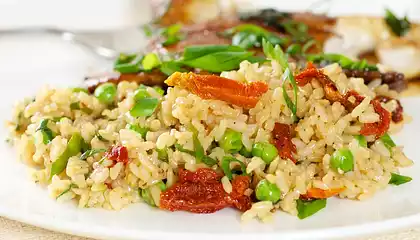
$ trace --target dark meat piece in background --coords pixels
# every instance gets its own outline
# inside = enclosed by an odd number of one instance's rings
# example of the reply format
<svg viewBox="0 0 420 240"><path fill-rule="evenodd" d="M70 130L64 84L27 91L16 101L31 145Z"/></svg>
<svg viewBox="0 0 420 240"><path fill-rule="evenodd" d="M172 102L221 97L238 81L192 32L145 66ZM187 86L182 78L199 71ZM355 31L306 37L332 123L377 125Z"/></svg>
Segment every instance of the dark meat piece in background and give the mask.
<svg viewBox="0 0 420 240"><path fill-rule="evenodd" d="M404 74L396 72L390 72L382 73L378 71L353 70L347 69L343 69L343 70L347 77L352 77L363 78L366 84L376 79L380 79L382 80L382 84L387 84L390 88L399 92L407 88L407 82L404 77Z"/></svg>
<svg viewBox="0 0 420 240"><path fill-rule="evenodd" d="M142 72L130 74L122 74L115 72L105 74L97 76L86 77L84 83L90 93L93 93L97 86L103 83L110 82L116 84L123 81L134 82L139 84L143 84L149 86L164 86L164 81L166 80L167 76L158 69L155 69L149 72Z"/></svg>

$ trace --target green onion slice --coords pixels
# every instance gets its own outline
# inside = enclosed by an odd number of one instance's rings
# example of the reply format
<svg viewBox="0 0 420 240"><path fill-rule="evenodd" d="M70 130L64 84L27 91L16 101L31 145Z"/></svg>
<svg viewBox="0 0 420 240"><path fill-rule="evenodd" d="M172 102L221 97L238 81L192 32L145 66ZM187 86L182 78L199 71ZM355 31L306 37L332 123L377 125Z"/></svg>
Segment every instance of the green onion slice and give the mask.
<svg viewBox="0 0 420 240"><path fill-rule="evenodd" d="M86 160L87 158L92 156L98 153L106 152L108 150L104 149L90 149L92 150L88 150L83 153L80 158L82 160Z"/></svg>
<svg viewBox="0 0 420 240"><path fill-rule="evenodd" d="M319 199L308 201L307 201L299 199L297 201L298 219L303 219L313 215L322 209L326 207L327 201L326 199Z"/></svg>
<svg viewBox="0 0 420 240"><path fill-rule="evenodd" d="M389 184L398 185L400 185L411 181L412 179L411 177L407 176L400 175L395 173L391 173L391 178L389 182Z"/></svg>
<svg viewBox="0 0 420 240"><path fill-rule="evenodd" d="M246 166L244 163L237 159L233 157L225 156L222 160L221 167L225 175L231 180L233 179L232 170L230 167L230 163L232 162L236 162L239 163L243 175L246 175Z"/></svg>

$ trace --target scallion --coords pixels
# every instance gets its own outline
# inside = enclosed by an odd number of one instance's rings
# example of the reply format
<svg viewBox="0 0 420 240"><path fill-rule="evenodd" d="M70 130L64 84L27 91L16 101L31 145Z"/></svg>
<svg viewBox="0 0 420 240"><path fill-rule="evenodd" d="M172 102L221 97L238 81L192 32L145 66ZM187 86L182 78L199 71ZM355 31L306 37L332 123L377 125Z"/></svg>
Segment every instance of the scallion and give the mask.
<svg viewBox="0 0 420 240"><path fill-rule="evenodd" d="M131 108L130 112L131 116L136 117L147 117L152 115L156 109L159 103L159 100L155 98L154 98L147 97L140 99L135 103L134 107Z"/></svg>
<svg viewBox="0 0 420 240"><path fill-rule="evenodd" d="M326 207L327 201L326 199L319 199L308 201L307 201L299 199L297 201L298 219L303 219L313 215L322 209Z"/></svg>
<svg viewBox="0 0 420 240"><path fill-rule="evenodd" d="M389 182L389 184L398 185L400 185L411 181L412 179L411 177L400 175L395 173L391 173L391 178Z"/></svg>
<svg viewBox="0 0 420 240"><path fill-rule="evenodd" d="M238 162L241 168L242 174L246 175L246 166L244 163L237 159L233 157L225 156L222 160L221 167L225 175L231 180L233 179L232 170L230 166L231 161L232 162Z"/></svg>

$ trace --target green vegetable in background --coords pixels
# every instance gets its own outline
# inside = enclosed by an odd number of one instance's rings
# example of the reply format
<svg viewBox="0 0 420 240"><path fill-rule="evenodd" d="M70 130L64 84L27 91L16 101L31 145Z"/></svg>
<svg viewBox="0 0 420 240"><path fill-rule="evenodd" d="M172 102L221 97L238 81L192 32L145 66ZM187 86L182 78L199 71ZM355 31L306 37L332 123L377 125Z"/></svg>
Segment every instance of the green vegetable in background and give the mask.
<svg viewBox="0 0 420 240"><path fill-rule="evenodd" d="M113 103L116 99L117 95L117 89L114 83L104 83L97 87L94 92L95 97L97 97L99 101L103 103L108 105Z"/></svg>
<svg viewBox="0 0 420 240"><path fill-rule="evenodd" d="M346 148L342 148L340 149L335 151L331 157L330 160L330 164L333 169L340 169L345 172L352 171L354 167L354 160L352 152L348 149Z"/></svg>
<svg viewBox="0 0 420 240"><path fill-rule="evenodd" d="M298 215L299 219L303 219L313 215L322 209L326 207L327 200L325 199L319 199L308 201L307 201L299 199L297 201L297 205Z"/></svg>
<svg viewBox="0 0 420 240"><path fill-rule="evenodd" d="M401 19L399 19L388 9L386 9L385 18L385 20L387 24L394 34L401 37L402 36L406 35L406 33L408 33L411 27L411 23L408 20L407 16Z"/></svg>
<svg viewBox="0 0 420 240"><path fill-rule="evenodd" d="M258 157L259 157L267 164L271 163L278 155L278 151L276 147L272 144L263 142L258 142L254 144L252 148L252 155Z"/></svg>
<svg viewBox="0 0 420 240"><path fill-rule="evenodd" d="M256 198L261 201L270 201L274 203L276 203L280 200L281 196L281 192L279 188L278 188L276 184L272 183L265 179L263 179L257 184L256 189Z"/></svg>
<svg viewBox="0 0 420 240"><path fill-rule="evenodd" d="M146 54L142 61L142 65L144 70L149 71L161 65L161 62L157 54L153 53Z"/></svg>
<svg viewBox="0 0 420 240"><path fill-rule="evenodd" d="M219 145L225 152L230 153L235 153L241 150L242 146L242 134L231 129L227 129L224 134L221 140L219 140Z"/></svg>
<svg viewBox="0 0 420 240"><path fill-rule="evenodd" d="M411 181L412 179L411 177L400 175L395 173L391 173L391 178L389 182L389 184L398 185L400 185Z"/></svg>
<svg viewBox="0 0 420 240"><path fill-rule="evenodd" d="M223 32L223 35L228 36L232 36L232 45L242 47L240 48L247 49L253 47L261 47L262 43L262 39L264 38L272 44L278 44L282 45L287 43L289 39L279 37L272 33L259 26L252 24L242 24L229 29Z"/></svg>
<svg viewBox="0 0 420 240"><path fill-rule="evenodd" d="M67 165L69 158L76 155L81 152L81 147L83 139L79 133L74 133L68 142L67 146L65 150L53 163L51 167L50 174L50 179L55 175L57 175L64 171Z"/></svg>

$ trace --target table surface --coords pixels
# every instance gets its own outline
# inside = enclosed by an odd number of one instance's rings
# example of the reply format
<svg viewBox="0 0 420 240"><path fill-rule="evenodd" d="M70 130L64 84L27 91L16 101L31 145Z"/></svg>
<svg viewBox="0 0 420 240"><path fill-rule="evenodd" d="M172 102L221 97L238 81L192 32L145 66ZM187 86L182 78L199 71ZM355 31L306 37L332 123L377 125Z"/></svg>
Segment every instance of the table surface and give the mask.
<svg viewBox="0 0 420 240"><path fill-rule="evenodd" d="M0 38L0 61L1 71L17 71L15 66L19 66L23 55L27 63L27 72L40 72L47 71L46 65L50 74L69 76L82 79L86 72L93 72L110 64L110 63L101 59L80 47L64 42L55 36L35 35L31 35L31 41L28 45L28 36L22 35L16 35ZM0 217L0 240L12 240L16 239L25 240L74 240L78 239L85 240L90 240L88 239L50 231ZM416 228L396 233L373 237L365 238L360 238L357 240L403 240L420 239L420 228ZM410 84L410 89L403 95L418 95L420 92L420 84Z"/></svg>

